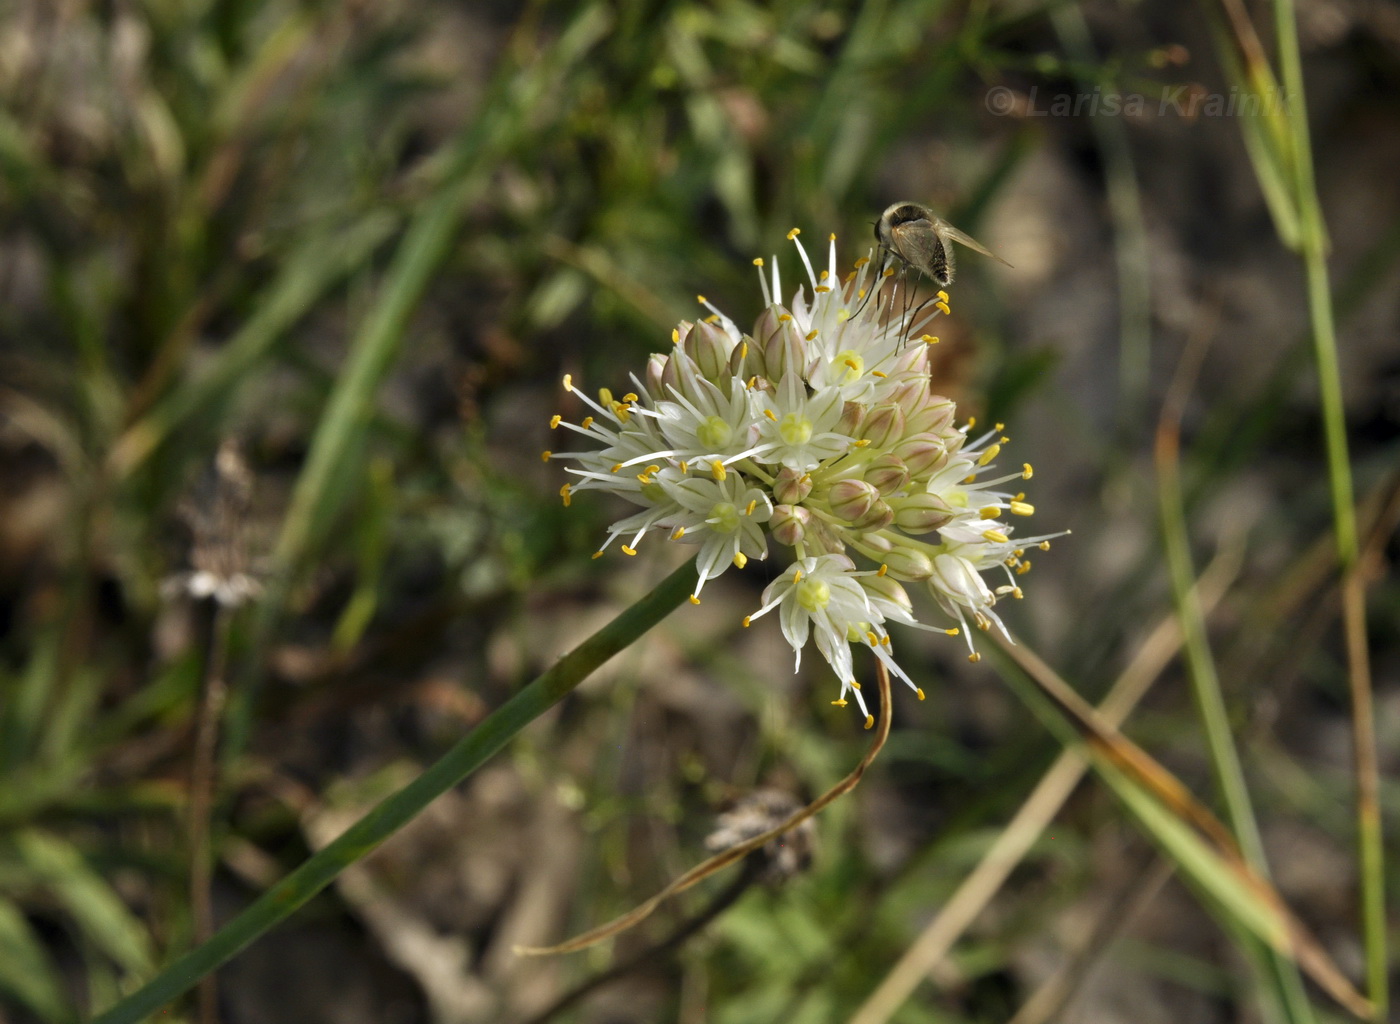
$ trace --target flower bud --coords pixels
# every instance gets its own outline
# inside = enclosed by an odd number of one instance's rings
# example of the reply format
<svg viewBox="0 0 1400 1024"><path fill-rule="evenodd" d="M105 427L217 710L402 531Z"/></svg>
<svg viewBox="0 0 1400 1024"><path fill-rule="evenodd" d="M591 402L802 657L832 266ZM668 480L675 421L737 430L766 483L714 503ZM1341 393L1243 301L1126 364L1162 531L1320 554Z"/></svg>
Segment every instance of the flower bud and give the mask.
<svg viewBox="0 0 1400 1024"><path fill-rule="evenodd" d="M706 320L696 324L683 341L682 348L691 359L702 377L713 382L727 376L728 360L734 344L729 335L719 326Z"/></svg>
<svg viewBox="0 0 1400 1024"><path fill-rule="evenodd" d="M862 436L871 442L873 448L882 449L897 442L904 435L905 425L904 411L896 404L886 403L873 407L866 416L861 426Z"/></svg>
<svg viewBox="0 0 1400 1024"><path fill-rule="evenodd" d="M659 400L664 398L663 381L664 372L669 360L669 355L665 353L653 353L649 356L644 377L646 387L653 399Z"/></svg>
<svg viewBox="0 0 1400 1024"><path fill-rule="evenodd" d="M859 433L866 411L866 407L860 403L848 401L844 404L842 415L836 426L835 430L850 437L860 437Z"/></svg>
<svg viewBox="0 0 1400 1024"><path fill-rule="evenodd" d="M897 580L910 581L920 581L928 579L934 574L934 562L924 551L912 546L898 545L882 557L881 561L888 568L888 574L894 576Z"/></svg>
<svg viewBox="0 0 1400 1024"><path fill-rule="evenodd" d="M908 497L894 500L894 523L907 533L916 535L929 532L949 522L955 511L940 495L931 493L919 493Z"/></svg>
<svg viewBox="0 0 1400 1024"><path fill-rule="evenodd" d="M948 457L948 446L941 435L930 433L920 433L907 438L894 447L894 452L906 465L913 480L921 479L946 464Z"/></svg>
<svg viewBox="0 0 1400 1024"><path fill-rule="evenodd" d="M932 433L945 436L953 432L952 424L955 413L955 404L950 400L940 395L926 394L915 411L910 412L910 407L906 406L906 420L908 433Z"/></svg>
<svg viewBox="0 0 1400 1024"><path fill-rule="evenodd" d="M879 493L873 486L861 480L844 479L836 482L828 492L827 499L833 513L837 518L853 523L865 516L880 498Z"/></svg>
<svg viewBox="0 0 1400 1024"><path fill-rule="evenodd" d="M910 474L903 461L892 453L887 452L870 461L864 470L864 480L878 490L882 496L886 497L905 488L909 481Z"/></svg>
<svg viewBox="0 0 1400 1024"><path fill-rule="evenodd" d="M790 314L777 305L772 305L760 315L755 325L754 337L760 351L765 374L771 380L778 381L788 372L803 372L807 359L806 344Z"/></svg>
<svg viewBox="0 0 1400 1024"><path fill-rule="evenodd" d="M851 524L854 529L865 531L874 531L883 530L894 522L894 511L884 500L877 498L866 513Z"/></svg>
<svg viewBox="0 0 1400 1024"><path fill-rule="evenodd" d="M859 577L858 582L872 600L881 603L903 612L908 621L913 621L912 602L904 589L897 580L887 574L883 576L877 575L870 575ZM886 618L891 618L891 608L887 607L881 609ZM900 617L897 611L894 617Z"/></svg>
<svg viewBox="0 0 1400 1024"><path fill-rule="evenodd" d="M796 471L783 466L776 475L772 489L773 495L779 502L794 505L799 504L807 498L812 488L810 473Z"/></svg>
<svg viewBox="0 0 1400 1024"><path fill-rule="evenodd" d="M784 504L776 505L768 524L772 537L779 543L791 547L804 540L811 517L810 511L803 507Z"/></svg>

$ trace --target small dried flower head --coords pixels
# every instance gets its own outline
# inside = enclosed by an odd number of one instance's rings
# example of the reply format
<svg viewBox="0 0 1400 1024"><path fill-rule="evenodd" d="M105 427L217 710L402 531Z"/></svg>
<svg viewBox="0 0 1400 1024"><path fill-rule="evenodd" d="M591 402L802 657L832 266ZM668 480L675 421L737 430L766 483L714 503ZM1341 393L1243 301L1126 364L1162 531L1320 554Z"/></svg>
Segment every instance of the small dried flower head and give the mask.
<svg viewBox="0 0 1400 1024"><path fill-rule="evenodd" d="M567 463L571 481L560 490L566 504L584 490L608 490L637 508L611 526L599 554L614 544L630 556L649 535L697 547L697 603L708 580L768 556L770 539L791 552L792 563L772 581L746 624L774 610L798 663L809 639L839 677L841 707L852 696L869 723L873 721L855 678L852 647L864 647L922 697L922 692L894 661L888 623L964 637L971 660L977 660L974 632L994 628L1007 632L995 607L1001 599L1021 597L1020 578L1031 567L1024 551L1059 534L1013 539L1015 521L1034 512L1018 485L1030 476L1030 465L998 471L1008 439L1000 423L979 432L972 421L957 424L954 403L936 391L929 355L931 322L949 311L946 291L930 304L913 305L903 278L862 258L840 279L832 235L824 270L816 268L793 230L792 239L806 276L786 305L777 261L756 260L764 307L748 334L701 296L708 315L673 330L670 352L654 355L629 391L585 394L566 376L564 386L589 412L576 424L556 415L551 425L582 437L579 449L545 453ZM937 628L919 621L905 587L924 591L956 624Z"/></svg>
<svg viewBox="0 0 1400 1024"><path fill-rule="evenodd" d="M742 797L733 808L717 816L717 827L705 840L706 848L717 853L724 851L777 827L802 808L802 804L789 793L775 788L761 788ZM776 885L791 879L809 868L814 855L817 838L814 819L808 818L792 829L767 843L756 853L764 859L759 880L769 885Z"/></svg>
<svg viewBox="0 0 1400 1024"><path fill-rule="evenodd" d="M227 438L220 446L213 461L201 475L192 492L181 504L179 512L191 533L190 571L177 575L166 584L168 589L185 593L196 599L211 599L226 607L237 607L261 594L261 585L250 573L250 555L247 535L254 479L237 441Z"/></svg>

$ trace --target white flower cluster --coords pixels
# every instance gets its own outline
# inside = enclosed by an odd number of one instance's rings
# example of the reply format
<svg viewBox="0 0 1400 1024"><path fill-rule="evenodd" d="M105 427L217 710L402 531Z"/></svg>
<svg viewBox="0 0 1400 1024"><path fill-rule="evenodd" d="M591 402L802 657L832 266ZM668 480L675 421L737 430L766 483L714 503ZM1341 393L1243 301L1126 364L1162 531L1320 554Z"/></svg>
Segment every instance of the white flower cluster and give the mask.
<svg viewBox="0 0 1400 1024"><path fill-rule="evenodd" d="M621 538L621 551L632 556L645 535L658 531L677 543L698 545L696 604L706 581L768 553L768 538L794 550L796 560L764 590L762 606L743 623L775 610L797 660L810 637L841 680L840 707L852 692L869 725L872 720L854 676L851 644L865 646L922 698L923 693L892 659L888 622L933 630L916 619L904 584L920 585L959 625L939 632L966 636L971 660L978 660L968 626L1006 630L994 607L1000 597L1022 597L1016 578L1030 568L1026 546L1048 547L1048 536L1013 541L1009 517L1030 516L1034 508L1007 485L1031 477L1031 466L988 479L1007 441L1000 424L972 440L972 423L956 426L954 403L932 391L928 347L939 340L923 332L935 316L948 312L948 294L914 309L899 273L863 258L839 285L833 234L826 269L817 272L794 231L790 232L809 279L785 308L776 258L768 280L756 259L766 307L748 335L700 296L712 315L674 330L672 351L651 356L643 378L621 397L602 389L595 401L565 378L564 387L593 411L576 425L556 415L550 424L582 434L593 447L544 455L573 462L561 497L591 489L612 491L639 508L611 526L603 549ZM982 577L996 569L1006 580L993 588ZM860 571L853 555L874 566Z"/></svg>

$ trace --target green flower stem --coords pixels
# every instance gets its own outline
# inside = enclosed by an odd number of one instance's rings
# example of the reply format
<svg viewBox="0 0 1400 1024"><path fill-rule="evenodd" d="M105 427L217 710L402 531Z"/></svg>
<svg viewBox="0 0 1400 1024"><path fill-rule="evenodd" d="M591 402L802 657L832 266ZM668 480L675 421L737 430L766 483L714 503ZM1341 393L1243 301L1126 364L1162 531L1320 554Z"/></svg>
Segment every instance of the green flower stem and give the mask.
<svg viewBox="0 0 1400 1024"><path fill-rule="evenodd" d="M432 801L470 775L521 730L576 687L589 674L668 615L694 591L697 579L694 563L689 561L619 616L572 651L496 710L416 779L381 802L350 828L272 887L208 941L175 960L150 981L94 1019L93 1024L133 1024L148 1017L288 917L328 885L341 871L367 855L422 811Z"/></svg>
<svg viewBox="0 0 1400 1024"><path fill-rule="evenodd" d="M1342 570L1343 616L1346 629L1355 754L1357 834L1368 997L1374 1004L1374 1021L1387 1020L1389 1002L1383 842L1372 694L1367 657L1364 592L1358 573L1360 556L1331 293L1326 262L1328 242L1314 175L1296 18L1292 0L1276 0L1274 9L1281 77L1287 102L1295 159L1295 190L1300 216L1300 247L1305 269L1338 554Z"/></svg>

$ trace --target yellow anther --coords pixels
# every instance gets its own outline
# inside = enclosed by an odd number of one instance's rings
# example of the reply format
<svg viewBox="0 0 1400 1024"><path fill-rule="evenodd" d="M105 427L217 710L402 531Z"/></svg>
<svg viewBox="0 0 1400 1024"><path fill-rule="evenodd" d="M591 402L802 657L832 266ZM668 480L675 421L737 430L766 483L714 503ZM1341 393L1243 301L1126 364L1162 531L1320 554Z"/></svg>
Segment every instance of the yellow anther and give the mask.
<svg viewBox="0 0 1400 1024"><path fill-rule="evenodd" d="M562 421L562 414L554 414L549 421L551 429L556 429Z"/></svg>
<svg viewBox="0 0 1400 1024"><path fill-rule="evenodd" d="M1013 515L1024 516L1030 516L1034 514L1034 506L1026 502L1018 500L1013 500L1009 505L1009 510Z"/></svg>
<svg viewBox="0 0 1400 1024"><path fill-rule="evenodd" d="M853 267L858 270L870 262L869 257L860 257L854 261Z"/></svg>
<svg viewBox="0 0 1400 1024"><path fill-rule="evenodd" d="M844 699L839 699L831 702L832 706L843 707L847 706L848 702Z"/></svg>
<svg viewBox="0 0 1400 1024"><path fill-rule="evenodd" d="M748 348L748 343L747 340L741 342L740 349L740 356L741 360L747 358Z"/></svg>
<svg viewBox="0 0 1400 1024"><path fill-rule="evenodd" d="M834 232L829 234L829 241L834 242L836 239L836 235Z"/></svg>
<svg viewBox="0 0 1400 1024"><path fill-rule="evenodd" d="M885 634L880 641L881 645L887 648L891 647L891 640L889 636Z"/></svg>
<svg viewBox="0 0 1400 1024"><path fill-rule="evenodd" d="M591 558L595 560L602 557L604 553L601 549L592 554Z"/></svg>
<svg viewBox="0 0 1400 1024"><path fill-rule="evenodd" d="M752 499L745 509L745 515L752 516L756 506L756 499Z"/></svg>
<svg viewBox="0 0 1400 1024"><path fill-rule="evenodd" d="M704 304L708 301L704 295L697 295L697 300L700 304Z"/></svg>
<svg viewBox="0 0 1400 1024"><path fill-rule="evenodd" d="M794 227L788 232L787 236L787 240L794 240L800 233L800 228Z"/></svg>
<svg viewBox="0 0 1400 1024"><path fill-rule="evenodd" d="M1004 435L999 438L999 444L1005 445L1010 443L1010 438Z"/></svg>
<svg viewBox="0 0 1400 1024"><path fill-rule="evenodd" d="M711 463L710 467L712 476L715 481L720 482L726 480L727 472L722 462L717 459Z"/></svg>
<svg viewBox="0 0 1400 1024"><path fill-rule="evenodd" d="M1004 423L999 422L994 425L994 430L999 432L1005 429Z"/></svg>
<svg viewBox="0 0 1400 1024"><path fill-rule="evenodd" d="M861 448L868 447L872 443L870 439L861 439L854 442L854 447Z"/></svg>
<svg viewBox="0 0 1400 1024"><path fill-rule="evenodd" d="M802 580L803 576L801 569L795 569L794 574L793 581L794 585L798 583Z"/></svg>
<svg viewBox="0 0 1400 1024"><path fill-rule="evenodd" d="M967 425L969 430L975 428L978 419L974 416L968 418Z"/></svg>
<svg viewBox="0 0 1400 1024"><path fill-rule="evenodd" d="M635 393L629 392L623 396L622 401L626 403L633 404L639 401L639 396Z"/></svg>
<svg viewBox="0 0 1400 1024"><path fill-rule="evenodd" d="M1023 464L1022 478L1028 480L1033 477L1033 466L1029 463Z"/></svg>
<svg viewBox="0 0 1400 1024"><path fill-rule="evenodd" d="M541 454L542 461L547 463L551 458L553 453L548 450L544 450Z"/></svg>
<svg viewBox="0 0 1400 1024"><path fill-rule="evenodd" d="M742 620L742 628L749 628L751 624L751 617L746 615Z"/></svg>
<svg viewBox="0 0 1400 1024"><path fill-rule="evenodd" d="M857 295L857 299L862 300L864 299L867 293L865 288L864 290L863 288L858 290Z"/></svg>
<svg viewBox="0 0 1400 1024"><path fill-rule="evenodd" d="M854 689L859 690L862 688L860 684L854 680L851 680L848 684L854 688Z"/></svg>
<svg viewBox="0 0 1400 1024"><path fill-rule="evenodd" d="M997 518L1000 512L999 506L987 506L979 509L979 517L984 520Z"/></svg>
<svg viewBox="0 0 1400 1024"><path fill-rule="evenodd" d="M783 313L778 316L778 322L788 322L792 320L792 316L787 313Z"/></svg>
<svg viewBox="0 0 1400 1024"><path fill-rule="evenodd" d="M981 453L978 459L978 466L985 466L995 459L1000 452L1001 448L1000 444L994 443Z"/></svg>
<svg viewBox="0 0 1400 1024"><path fill-rule="evenodd" d="M842 362L848 367L859 372L862 367L852 358L847 358Z"/></svg>
<svg viewBox="0 0 1400 1024"><path fill-rule="evenodd" d="M872 375L881 378L887 378L888 375L884 372L876 370L872 371Z"/></svg>
<svg viewBox="0 0 1400 1024"><path fill-rule="evenodd" d="M680 471L683 475L688 474L688 463L684 461L679 463L679 467Z"/></svg>
<svg viewBox="0 0 1400 1024"><path fill-rule="evenodd" d="M940 344L940 337L925 334L921 339L925 344L929 345Z"/></svg>
<svg viewBox="0 0 1400 1024"><path fill-rule="evenodd" d="M563 386L567 393L573 391L572 374L565 374L562 380Z"/></svg>
<svg viewBox="0 0 1400 1024"><path fill-rule="evenodd" d="M947 302L941 300L935 303L935 307L946 315L950 315L951 311Z"/></svg>
<svg viewBox="0 0 1400 1024"><path fill-rule="evenodd" d="M1006 543L1010 540L1003 532L990 529L983 532L982 536L989 542L998 543Z"/></svg>
<svg viewBox="0 0 1400 1024"><path fill-rule="evenodd" d="M691 594L689 597L689 602L693 605L699 605L701 601L696 594Z"/></svg>
<svg viewBox="0 0 1400 1024"><path fill-rule="evenodd" d="M762 257L757 257L752 262L754 266L760 267L764 266L764 261Z"/></svg>
<svg viewBox="0 0 1400 1024"><path fill-rule="evenodd" d="M733 559L734 566L739 569L743 569L747 565L748 558L743 552L735 552Z"/></svg>
<svg viewBox="0 0 1400 1024"><path fill-rule="evenodd" d="M872 631L867 631L866 636L867 640L872 647L878 645L879 641L879 637Z"/></svg>
<svg viewBox="0 0 1400 1024"><path fill-rule="evenodd" d="M957 627L954 627L943 630L946 636L955 637L960 635L960 629Z"/></svg>
<svg viewBox="0 0 1400 1024"><path fill-rule="evenodd" d="M595 421L594 417L590 415L586 417L581 421L580 425L584 430L590 429Z"/></svg>
<svg viewBox="0 0 1400 1024"><path fill-rule="evenodd" d="M719 322L720 318L718 314L710 314L704 318L704 323L714 324Z"/></svg>
<svg viewBox="0 0 1400 1024"><path fill-rule="evenodd" d="M685 535L686 531L684 526L677 526L671 535L669 539L673 540L678 540Z"/></svg>
<svg viewBox="0 0 1400 1024"><path fill-rule="evenodd" d="M815 339L818 335L818 331L814 329L805 336L805 340L810 341Z"/></svg>
<svg viewBox="0 0 1400 1024"><path fill-rule="evenodd" d="M1032 567L1032 562L1028 560L1022 562L1015 570L1017 575L1023 575L1029 572Z"/></svg>
<svg viewBox="0 0 1400 1024"><path fill-rule="evenodd" d="M629 556L635 556L638 552L634 549L624 544L620 546L623 553Z"/></svg>
<svg viewBox="0 0 1400 1024"><path fill-rule="evenodd" d="M980 653L973 651L968 657L969 662L974 663L980 662L981 658Z"/></svg>
<svg viewBox="0 0 1400 1024"><path fill-rule="evenodd" d="M777 423L777 416L773 411L769 409L764 409L764 415L772 421Z"/></svg>
<svg viewBox="0 0 1400 1024"><path fill-rule="evenodd" d="M831 287L827 285L822 284L816 286L814 290L817 294L824 293L828 293L832 291ZM825 276L826 272L822 271L823 275Z"/></svg>
<svg viewBox="0 0 1400 1024"><path fill-rule="evenodd" d="M566 483L559 488L559 494L563 500L563 504L568 507L571 501L572 484Z"/></svg>
<svg viewBox="0 0 1400 1024"><path fill-rule="evenodd" d="M939 290L936 294L938 298L945 302L950 301L950 297L948 293L943 290Z"/></svg>
<svg viewBox="0 0 1400 1024"><path fill-rule="evenodd" d="M867 714L864 727L867 731L874 726L875 720L873 715Z"/></svg>
<svg viewBox="0 0 1400 1024"><path fill-rule="evenodd" d="M616 463L611 468L611 472L616 473L620 472L623 468L623 463Z"/></svg>
<svg viewBox="0 0 1400 1024"><path fill-rule="evenodd" d="M1015 587L1012 591L1013 599L1019 600L1023 599L1024 595L1020 587Z"/></svg>
<svg viewBox="0 0 1400 1024"><path fill-rule="evenodd" d="M922 701L926 699L926 696L924 692L921 688L916 688L916 693L918 700Z"/></svg>
<svg viewBox="0 0 1400 1024"><path fill-rule="evenodd" d="M888 572L888 565L886 564L882 563L876 575L881 577L885 576Z"/></svg>
<svg viewBox="0 0 1400 1024"><path fill-rule="evenodd" d="M1045 551L1050 551L1050 541L1046 540L1041 542L1038 546L1040 550Z"/></svg>
<svg viewBox="0 0 1400 1024"><path fill-rule="evenodd" d="M830 274L828 270L823 269L819 275L819 281L825 281L829 278Z"/></svg>

